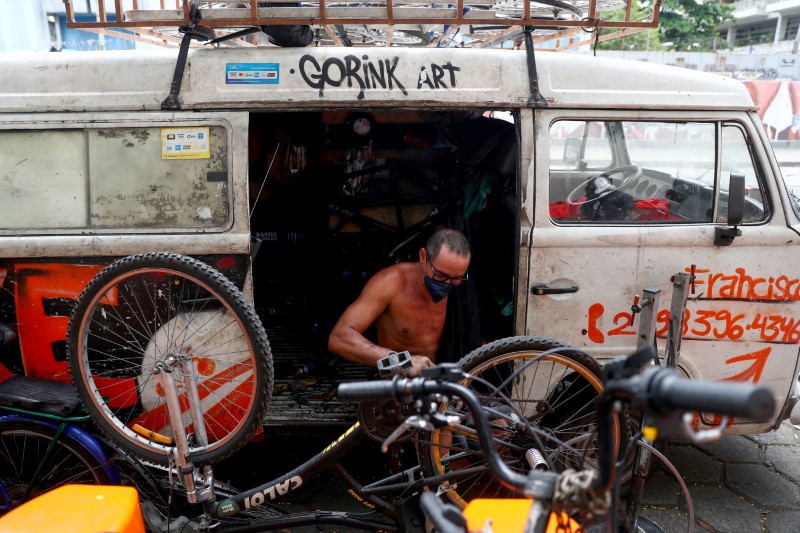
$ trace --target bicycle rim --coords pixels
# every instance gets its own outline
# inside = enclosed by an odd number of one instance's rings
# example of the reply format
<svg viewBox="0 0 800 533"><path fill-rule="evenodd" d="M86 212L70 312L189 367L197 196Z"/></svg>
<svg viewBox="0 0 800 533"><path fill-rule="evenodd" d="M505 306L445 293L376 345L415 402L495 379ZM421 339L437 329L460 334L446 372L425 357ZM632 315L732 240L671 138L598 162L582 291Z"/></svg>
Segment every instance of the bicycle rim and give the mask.
<svg viewBox="0 0 800 533"><path fill-rule="evenodd" d="M61 435L56 441L49 455L45 455L55 438L56 430L48 427L24 422L3 422L0 427L0 510L1 514L45 492L66 484L109 484L110 480L104 471L103 465L77 443L67 436Z"/></svg>
<svg viewBox="0 0 800 533"><path fill-rule="evenodd" d="M347 25L345 29L347 37L354 46L384 46L389 39L389 35L386 29L377 27L371 27L362 25L358 26L351 26ZM430 41L429 33L419 30L394 30L392 34L391 43L394 46L420 47L427 46ZM319 33L320 43L329 45L334 43L324 31Z"/></svg>
<svg viewBox="0 0 800 533"><path fill-rule="evenodd" d="M190 357L190 376L177 366L172 370L181 409L180 424L188 438L190 458L197 463L207 463L227 457L244 445L263 422L272 385L271 355L263 328L254 311L239 290L218 272L201 262L175 254L152 253L129 257L114 263L99 273L80 296L70 321L68 339L70 372L79 394L91 416L106 435L134 455L147 461L166 464L169 450L174 446L171 416L155 371L172 356ZM193 404L185 385L187 379L196 384L202 421L193 420L191 414ZM193 436L200 432L199 422L207 435L207 444Z"/></svg>
<svg viewBox="0 0 800 533"><path fill-rule="evenodd" d="M510 341L505 339L486 346L463 359L461 365L472 377L461 382L477 393L485 405L509 405L512 415L495 417L493 433L503 460L515 471L526 472L531 468L524 455L532 448L541 454L540 461L550 462L550 468L560 472L568 469L596 468L597 454L595 401L603 387L599 366L593 359L581 357L564 344L540 338L517 338ZM428 452L420 459L429 465L429 475L458 474L458 470L486 466L475 435L451 433L448 429L434 430L422 448ZM474 498L510 498L518 495L501 485L487 469L478 473L459 477L441 487L452 502L461 507ZM541 443L519 428L513 417L523 417L533 426L541 430ZM514 371L527 363L531 363L506 384L502 391L507 399L492 394L492 388L483 383L488 382L494 386L504 383ZM619 450L620 426L618 418L613 425L614 451ZM442 408L454 414L462 414L459 404L454 401ZM560 347L564 352L541 355L542 351ZM503 408L494 407L498 414Z"/></svg>

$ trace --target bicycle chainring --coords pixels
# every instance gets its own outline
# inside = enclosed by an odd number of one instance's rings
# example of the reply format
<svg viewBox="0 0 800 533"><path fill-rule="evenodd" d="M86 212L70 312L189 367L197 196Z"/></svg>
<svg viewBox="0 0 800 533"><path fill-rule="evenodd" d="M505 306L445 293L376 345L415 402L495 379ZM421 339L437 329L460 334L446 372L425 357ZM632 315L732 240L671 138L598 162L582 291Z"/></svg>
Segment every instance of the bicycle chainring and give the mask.
<svg viewBox="0 0 800 533"><path fill-rule="evenodd" d="M409 416L413 414L413 409L411 405L406 403L402 404L392 400L382 400L378 401L362 401L359 405L359 421L364 431L369 438L381 443ZM399 437L395 442L405 442L413 435L414 431L408 431Z"/></svg>

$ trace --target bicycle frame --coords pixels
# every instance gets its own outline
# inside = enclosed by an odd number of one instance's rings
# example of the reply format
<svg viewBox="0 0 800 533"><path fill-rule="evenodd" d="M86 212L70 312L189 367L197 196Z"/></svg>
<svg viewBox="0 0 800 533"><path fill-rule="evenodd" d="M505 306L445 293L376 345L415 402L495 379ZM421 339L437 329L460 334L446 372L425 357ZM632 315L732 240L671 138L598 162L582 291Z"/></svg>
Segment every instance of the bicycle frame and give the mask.
<svg viewBox="0 0 800 533"><path fill-rule="evenodd" d="M443 471L438 475L421 478L417 474L424 469L419 466L395 474L370 485L363 486L339 463L339 459L354 450L366 434L366 429L357 424L350 428L324 450L296 468L254 488L233 494L228 492L208 503L204 509L204 518L212 520L236 520L235 516L240 513L251 515L263 511L259 506L270 507L298 489L321 470L328 469L341 481L347 492L371 511L378 512L395 521L398 530L402 530L405 522L402 513L403 508L397 501L383 495L393 491L415 492L426 486L437 489L432 492L455 488L455 484L446 482L490 471L489 466L469 465L454 471ZM364 518L343 513L316 513L311 514L264 518L257 521L252 530L267 530L290 526L325 523L346 524L364 527ZM193 420L202 420L202 413L197 413L184 401L182 413L177 402L168 402L170 421L177 424L172 431L184 435ZM160 389L174 394L177 387L183 387L182 393L189 397L192 393L190 389L197 386L192 376L193 365L180 366L184 376L180 384L173 382L167 372L163 373ZM195 477L188 481L206 483L206 478L188 465L179 465L179 471ZM469 437L480 441L480 431L458 424L451 429L456 433L468 432ZM214 525L224 531L242 531L241 526L223 523ZM374 526L375 521L371 521L370 526L390 530L397 530L387 525ZM173 358L175 369L179 364L180 355ZM415 429L431 429L411 426ZM513 493L522 490L512 488Z"/></svg>
<svg viewBox="0 0 800 533"><path fill-rule="evenodd" d="M232 496L218 503L215 503L213 473L210 465L204 465L202 473L197 472L188 455L186 436L181 425L180 406L177 397L177 387L169 365L182 367L185 377L181 384L193 396L197 394L197 384L191 377L191 363L180 356L158 370L157 379L165 391L173 432L176 436L175 459L179 479L187 492L187 498L191 503L202 502L208 519L222 519L271 503L301 487L305 482L327 468L331 468L336 477L348 488L351 495L370 510L377 510L395 522L396 528L387 523L339 512L331 513L319 512L288 515L284 517L271 517L250 526L237 525L218 529L236 531L259 531L323 523L393 531L405 530L402 502L388 502L375 494L404 488L421 487L422 483L412 481L380 487L382 482L392 482L400 476L407 475L412 476L417 467L395 475L366 487L360 484L339 462L341 458L354 449L364 440L365 435L359 423L353 425L321 452L293 470L259 486ZM203 414L193 405L188 411L193 420L200 420Z"/></svg>
<svg viewBox="0 0 800 533"><path fill-rule="evenodd" d="M365 440L366 434L359 421L355 423L319 453L290 471L256 487L231 495L218 503L213 495L213 474L210 465L204 465L202 473L198 472L186 453L186 437L181 423L180 406L177 400L177 385L170 371L165 371L163 366L157 377L165 393L174 434L181 436L176 440L175 458L179 480L190 496L193 492L212 494L207 500L198 498L194 501L204 503L205 518L213 520L230 518L238 514L257 510L258 506L275 504L323 471L329 470L353 498L362 504L368 512L378 512L393 521L395 525L351 513L319 511L286 515L253 520L249 525L235 524L219 524L214 527L221 531L261 531L318 524L326 524L392 531L406 531L402 498L385 499L382 495L403 491L416 492L426 486L437 486L447 481L489 470L488 465L461 469L456 472L420 479L418 475L422 468L418 465L390 475L368 485L363 485L340 463L341 459L354 450ZM189 373L193 367L179 356L170 363L174 366L180 365L185 376L181 383L191 395L196 393L196 382ZM187 412L193 420L200 420L203 414L191 406Z"/></svg>

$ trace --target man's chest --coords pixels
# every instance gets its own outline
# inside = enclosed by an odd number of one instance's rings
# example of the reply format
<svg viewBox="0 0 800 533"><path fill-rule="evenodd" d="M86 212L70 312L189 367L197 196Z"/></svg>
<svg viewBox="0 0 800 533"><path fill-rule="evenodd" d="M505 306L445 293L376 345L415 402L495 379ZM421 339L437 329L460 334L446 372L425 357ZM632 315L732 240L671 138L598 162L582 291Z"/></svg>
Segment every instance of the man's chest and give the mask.
<svg viewBox="0 0 800 533"><path fill-rule="evenodd" d="M434 303L414 298L399 298L395 299L387 310L388 316L397 334L414 337L425 337L434 336L438 339L441 334L446 314L446 302Z"/></svg>

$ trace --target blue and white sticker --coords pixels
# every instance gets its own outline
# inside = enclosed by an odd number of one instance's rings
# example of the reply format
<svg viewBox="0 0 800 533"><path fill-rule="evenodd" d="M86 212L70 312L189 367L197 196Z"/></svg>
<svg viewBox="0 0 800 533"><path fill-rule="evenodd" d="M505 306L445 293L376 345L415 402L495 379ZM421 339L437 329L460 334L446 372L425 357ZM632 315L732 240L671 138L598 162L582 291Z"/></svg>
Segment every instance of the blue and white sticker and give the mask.
<svg viewBox="0 0 800 533"><path fill-rule="evenodd" d="M226 66L226 84L279 84L279 63L228 63Z"/></svg>

